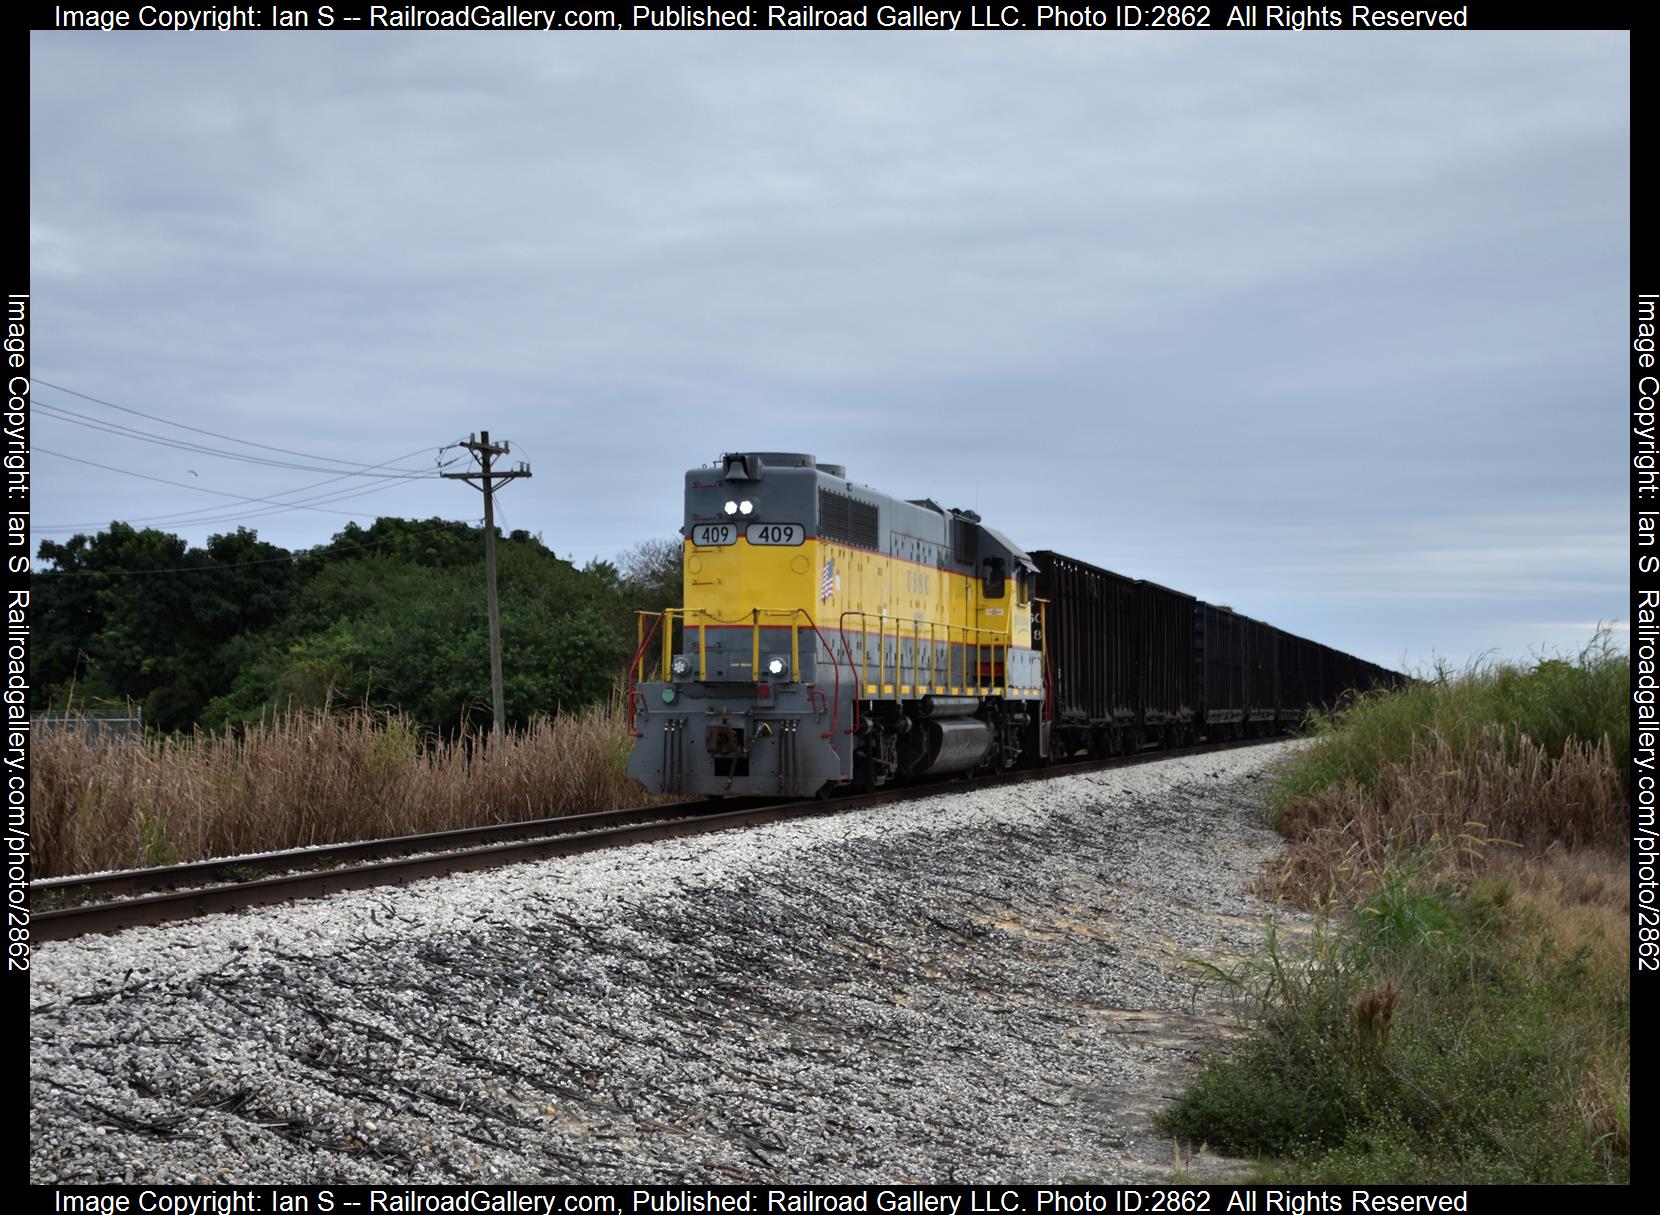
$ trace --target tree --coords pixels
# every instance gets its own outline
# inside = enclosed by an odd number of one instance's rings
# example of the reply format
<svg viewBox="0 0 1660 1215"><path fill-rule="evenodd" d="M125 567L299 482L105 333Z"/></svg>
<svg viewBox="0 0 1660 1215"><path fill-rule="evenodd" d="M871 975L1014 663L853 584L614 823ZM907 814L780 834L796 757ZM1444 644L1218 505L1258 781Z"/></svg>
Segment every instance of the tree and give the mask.
<svg viewBox="0 0 1660 1215"><path fill-rule="evenodd" d="M52 621L35 653L36 702L63 702L73 682L83 703L92 698L143 700L147 720L164 730L190 727L206 702L230 683L236 673L222 652L232 639L272 625L286 614L297 582L290 554L246 529L210 536L204 548L193 548L176 535L117 522L95 536L77 535L67 542L42 542L38 556L53 565L33 577L44 620Z"/></svg>
<svg viewBox="0 0 1660 1215"><path fill-rule="evenodd" d="M680 607L683 601L682 543L678 538L648 540L638 543L620 558L619 565L622 575L622 591L639 611L661 611L669 607Z"/></svg>
<svg viewBox="0 0 1660 1215"><path fill-rule="evenodd" d="M249 659L232 689L205 709L212 724L249 719L272 709L318 708L329 701L396 707L430 728L450 733L466 723L486 724L489 714L489 667L482 564L475 540L473 563L434 567L371 550L351 559L324 563L305 586L281 628L274 630L261 654ZM504 538L498 546L506 706L509 721L521 724L536 715L583 707L606 697L627 653L618 615L615 577L575 569L528 535Z"/></svg>
<svg viewBox="0 0 1660 1215"><path fill-rule="evenodd" d="M401 709L429 728L449 731L488 717L489 675L481 532L456 521L381 518L366 528L351 523L327 544L292 554L244 529L210 537L201 548L167 533L114 522L104 533L42 544L33 587L51 627L36 639L34 679L41 703L76 682L77 698L142 699L148 721L162 729L226 726L289 707L316 708L332 701ZM679 547L673 540L638 545L619 566L600 560L579 571L527 531L518 530L497 541L507 710L512 722L605 699L633 649L635 606L659 609L680 602Z"/></svg>

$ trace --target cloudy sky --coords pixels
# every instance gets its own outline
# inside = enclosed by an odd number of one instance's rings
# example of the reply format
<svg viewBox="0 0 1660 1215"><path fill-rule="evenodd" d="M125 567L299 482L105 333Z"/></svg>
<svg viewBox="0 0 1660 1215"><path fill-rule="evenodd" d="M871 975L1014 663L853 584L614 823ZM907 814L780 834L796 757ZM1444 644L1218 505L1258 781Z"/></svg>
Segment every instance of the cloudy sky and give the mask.
<svg viewBox="0 0 1660 1215"><path fill-rule="evenodd" d="M35 376L34 424L37 539L141 519L197 540L242 523L289 547L322 543L349 520L384 514L477 518L480 495L459 482L352 476L366 465L431 471L441 445L486 428L535 471L498 497L505 519L580 562L677 529L683 471L733 449L810 451L883 491L973 508L1012 538L1178 587L1391 666L1571 648L1626 609L1624 364L1629 216L1629 37L1612 34L354 34L33 34L30 187Z"/></svg>

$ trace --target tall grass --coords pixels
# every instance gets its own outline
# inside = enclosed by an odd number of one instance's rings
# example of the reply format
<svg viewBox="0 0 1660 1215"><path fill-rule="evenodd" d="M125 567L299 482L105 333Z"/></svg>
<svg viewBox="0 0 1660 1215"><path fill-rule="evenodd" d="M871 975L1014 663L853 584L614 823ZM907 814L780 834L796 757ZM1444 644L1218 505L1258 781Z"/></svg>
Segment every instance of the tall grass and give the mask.
<svg viewBox="0 0 1660 1215"><path fill-rule="evenodd" d="M59 729L36 740L31 786L36 872L41 877L168 863L567 814L643 803L646 791L625 776L629 741L620 711L613 707L545 719L496 739L474 732L446 740L424 734L403 717L367 712L290 714L233 732L123 741Z"/></svg>
<svg viewBox="0 0 1660 1215"><path fill-rule="evenodd" d="M1388 765L1409 762L1418 746L1433 738L1454 759L1472 756L1488 747L1495 727L1501 730L1500 746L1512 757L1522 751L1524 738L1542 751L1547 763L1561 757L1571 740L1593 748L1606 742L1623 783L1629 762L1629 656L1615 649L1610 634L1604 630L1575 659L1545 659L1530 665L1490 661L1473 663L1458 673L1442 665L1403 689L1360 696L1332 717L1314 722L1315 743L1298 757L1274 790L1273 803L1279 813L1323 790L1348 784L1373 790Z"/></svg>
<svg viewBox="0 0 1660 1215"><path fill-rule="evenodd" d="M1280 869L1268 883L1269 893L1309 905L1329 896L1363 897L1391 855L1431 847L1442 864L1471 875L1500 850L1516 848L1535 856L1552 847L1617 846L1626 836L1625 794L1630 755L1629 720L1630 675L1627 658L1602 634L1574 660L1548 659L1530 665L1482 662L1455 676L1443 670L1404 689L1361 696L1315 727L1314 743L1289 761L1271 795L1276 827L1292 841Z"/></svg>
<svg viewBox="0 0 1660 1215"><path fill-rule="evenodd" d="M1291 842L1263 884L1266 893L1309 907L1331 898L1362 898L1386 874L1392 859L1403 851L1434 856L1442 870L1468 878L1513 850L1534 857L1553 849L1617 845L1626 835L1626 817L1619 769L1606 740L1594 747L1568 739L1553 762L1543 747L1496 724L1488 727L1462 752L1436 732L1421 738L1405 761L1384 763L1369 790L1352 781L1325 787L1282 810L1276 825Z"/></svg>
<svg viewBox="0 0 1660 1215"><path fill-rule="evenodd" d="M1442 670L1404 690L1362 697L1316 728L1315 742L1286 766L1274 795L1276 824L1291 844L1265 884L1270 893L1320 909L1312 945L1292 950L1271 933L1264 952L1233 969L1205 968L1243 997L1251 1034L1213 1061L1167 1115L1170 1132L1260 1159L1263 1180L1295 1183L1626 1181L1630 1173L1630 975L1627 805L1629 664L1604 635L1573 660L1478 664L1457 675Z"/></svg>

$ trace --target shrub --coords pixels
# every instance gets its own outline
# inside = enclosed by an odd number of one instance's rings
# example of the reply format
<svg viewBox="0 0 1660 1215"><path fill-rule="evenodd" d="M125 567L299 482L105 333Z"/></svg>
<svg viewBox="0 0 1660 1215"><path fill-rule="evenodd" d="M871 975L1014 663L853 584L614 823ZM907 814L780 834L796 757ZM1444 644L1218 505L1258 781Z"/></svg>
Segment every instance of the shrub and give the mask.
<svg viewBox="0 0 1660 1215"><path fill-rule="evenodd" d="M1212 1061L1164 1118L1166 1131L1237 1155L1282 1158L1265 1166L1267 1179L1307 1182L1571 1182L1628 1180L1629 1169L1629 1017L1628 956L1617 931L1604 931L1595 944L1560 932L1563 902L1547 894L1518 897L1516 875L1459 889L1435 873L1435 866L1400 857L1348 920L1323 919L1308 949L1291 951L1273 934L1265 953L1224 977L1248 1000L1255 1030L1240 1046Z"/></svg>

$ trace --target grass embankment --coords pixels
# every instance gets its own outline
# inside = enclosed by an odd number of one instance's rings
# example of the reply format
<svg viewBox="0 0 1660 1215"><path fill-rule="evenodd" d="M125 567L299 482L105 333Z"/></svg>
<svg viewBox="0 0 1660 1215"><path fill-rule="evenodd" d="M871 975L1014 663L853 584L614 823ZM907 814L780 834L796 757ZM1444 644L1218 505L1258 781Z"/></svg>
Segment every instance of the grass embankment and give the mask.
<svg viewBox="0 0 1660 1215"><path fill-rule="evenodd" d="M497 741L475 734L443 741L424 734L403 718L362 712L291 715L231 732L119 742L65 730L44 733L36 742L31 784L35 871L41 877L143 866L583 812L645 802L646 792L624 774L629 740L619 711L602 709L540 720Z"/></svg>
<svg viewBox="0 0 1660 1215"><path fill-rule="evenodd" d="M1266 1179L1299 1182L1581 1182L1629 1180L1630 1002L1625 776L1629 761L1627 657L1601 644L1572 662L1546 661L1529 668L1491 663L1452 677L1445 672L1398 693L1361 699L1316 728L1316 741L1289 764L1276 790L1276 822L1290 842L1284 865L1263 879L1266 892L1318 910L1313 938L1290 943L1271 933L1265 953L1230 970L1212 970L1242 997L1251 1030L1235 1048L1210 1063L1165 1118L1172 1134L1259 1161Z"/></svg>

